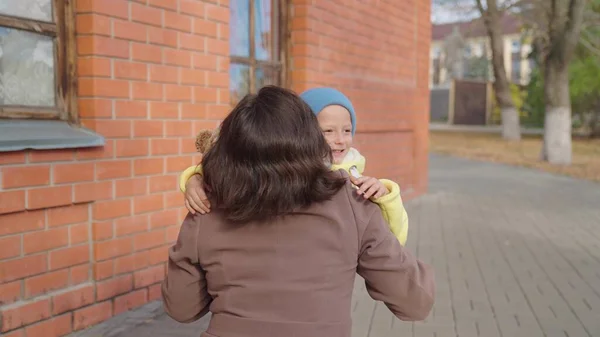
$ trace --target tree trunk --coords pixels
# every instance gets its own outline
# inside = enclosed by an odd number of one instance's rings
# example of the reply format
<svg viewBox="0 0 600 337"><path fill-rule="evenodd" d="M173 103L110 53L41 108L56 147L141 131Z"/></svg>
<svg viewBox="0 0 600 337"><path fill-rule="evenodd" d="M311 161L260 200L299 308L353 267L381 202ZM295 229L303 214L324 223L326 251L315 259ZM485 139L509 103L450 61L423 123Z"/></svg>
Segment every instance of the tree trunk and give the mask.
<svg viewBox="0 0 600 337"><path fill-rule="evenodd" d="M569 165L572 161L572 135L571 106L569 88L569 79L568 66L559 60L553 59L549 59L545 61L544 70L544 87L546 107L544 126L544 142L542 150L542 159L553 164Z"/></svg>
<svg viewBox="0 0 600 337"><path fill-rule="evenodd" d="M497 102L501 111L503 131L503 138L507 140L521 140L519 115L512 98L510 89L510 85L504 64L504 45L502 28L500 20L502 13L498 11L495 2L488 1L488 9L483 16L485 25L490 39L492 58L492 63L495 80L493 86Z"/></svg>

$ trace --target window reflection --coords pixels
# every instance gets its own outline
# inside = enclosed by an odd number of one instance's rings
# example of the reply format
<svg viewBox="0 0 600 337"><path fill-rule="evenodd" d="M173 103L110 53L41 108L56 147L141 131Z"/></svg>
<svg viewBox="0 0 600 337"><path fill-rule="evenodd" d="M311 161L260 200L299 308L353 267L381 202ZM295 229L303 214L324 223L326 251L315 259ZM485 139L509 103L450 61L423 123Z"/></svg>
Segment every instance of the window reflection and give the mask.
<svg viewBox="0 0 600 337"><path fill-rule="evenodd" d="M254 34L255 56L257 60L270 60L272 57L272 43L273 41L271 20L272 16L271 0L254 0L255 14L255 30Z"/></svg>
<svg viewBox="0 0 600 337"><path fill-rule="evenodd" d="M231 0L230 5L230 51L232 56L246 57L250 57L249 26L250 28L249 17L249 0Z"/></svg>
<svg viewBox="0 0 600 337"><path fill-rule="evenodd" d="M244 96L250 92L250 70L249 66L241 64L230 64L230 101L231 105L237 104Z"/></svg>

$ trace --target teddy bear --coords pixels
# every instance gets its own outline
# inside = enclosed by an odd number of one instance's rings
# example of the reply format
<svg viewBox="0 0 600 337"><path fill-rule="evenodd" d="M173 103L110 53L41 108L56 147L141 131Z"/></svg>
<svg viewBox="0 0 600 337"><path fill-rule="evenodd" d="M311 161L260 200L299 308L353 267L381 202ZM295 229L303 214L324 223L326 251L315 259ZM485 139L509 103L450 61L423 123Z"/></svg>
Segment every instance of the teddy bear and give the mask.
<svg viewBox="0 0 600 337"><path fill-rule="evenodd" d="M199 132L196 138L195 145L198 152L202 154L206 154L210 147L216 140L219 132L219 128L214 129L204 129Z"/></svg>

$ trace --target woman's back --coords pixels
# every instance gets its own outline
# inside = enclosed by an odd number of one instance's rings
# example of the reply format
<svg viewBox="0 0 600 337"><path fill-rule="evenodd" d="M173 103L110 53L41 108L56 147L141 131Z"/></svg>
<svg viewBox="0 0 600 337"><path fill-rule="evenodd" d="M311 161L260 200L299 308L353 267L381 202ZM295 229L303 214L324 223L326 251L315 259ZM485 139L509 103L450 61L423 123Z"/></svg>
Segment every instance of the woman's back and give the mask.
<svg viewBox="0 0 600 337"><path fill-rule="evenodd" d="M169 277L163 288L166 311L176 320L185 322L194 320L210 310L213 314L207 334L222 337L267 337L284 336L307 337L350 337L351 298L356 272L365 277L371 297L385 302L392 312L402 319L409 320L425 319L433 304L433 272L402 248L385 224L379 208L358 195L348 182L331 200L314 204L303 210L275 218L269 223L232 224L217 210L208 215L189 216L183 224L178 243L170 254L171 267Z"/></svg>

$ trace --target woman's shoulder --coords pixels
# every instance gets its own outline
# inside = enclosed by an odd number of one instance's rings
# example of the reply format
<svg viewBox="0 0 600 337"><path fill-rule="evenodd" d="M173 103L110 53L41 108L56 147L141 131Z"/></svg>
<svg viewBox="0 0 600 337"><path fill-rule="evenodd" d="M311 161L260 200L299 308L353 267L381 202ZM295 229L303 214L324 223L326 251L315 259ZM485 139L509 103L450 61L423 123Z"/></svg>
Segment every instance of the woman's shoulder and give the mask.
<svg viewBox="0 0 600 337"><path fill-rule="evenodd" d="M366 224L373 215L373 213L379 211L378 206L370 200L365 198L357 193L357 187L353 185L347 172L342 169L340 169L336 172L345 179L346 183L339 193L337 197L347 202L357 222Z"/></svg>

